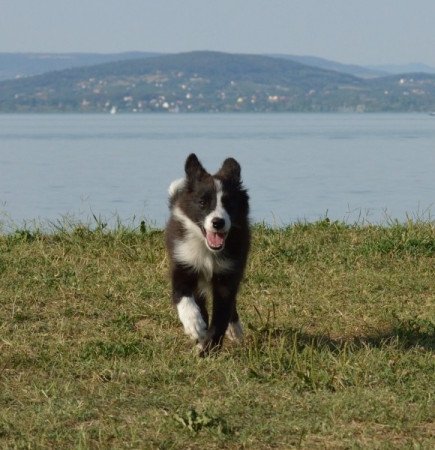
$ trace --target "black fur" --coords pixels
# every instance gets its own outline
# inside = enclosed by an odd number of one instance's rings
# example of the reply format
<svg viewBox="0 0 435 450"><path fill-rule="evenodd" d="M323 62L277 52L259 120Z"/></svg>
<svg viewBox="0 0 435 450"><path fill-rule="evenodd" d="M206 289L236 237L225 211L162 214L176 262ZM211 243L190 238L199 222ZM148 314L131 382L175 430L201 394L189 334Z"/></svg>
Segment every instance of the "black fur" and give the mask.
<svg viewBox="0 0 435 450"><path fill-rule="evenodd" d="M195 154L190 154L185 163L185 180L178 183L177 189L171 192L170 203L171 215L166 228L166 244L171 264L172 297L175 307L185 297L193 297L207 328L204 336L199 342L202 354L207 354L210 350L219 348L222 344L225 333L230 323L234 325L239 321L236 305L236 297L246 264L250 243L248 194L242 185L240 176L241 168L234 158L227 158L218 172L212 176L205 170ZM226 235L222 249L209 246L206 237L206 229L216 231L219 246L222 236ZM205 283L209 286L212 296L211 321L206 306L206 297L202 288ZM226 221L231 223L228 232L222 224ZM218 192L221 192L221 203L219 199ZM184 251L179 250L181 244Z"/></svg>

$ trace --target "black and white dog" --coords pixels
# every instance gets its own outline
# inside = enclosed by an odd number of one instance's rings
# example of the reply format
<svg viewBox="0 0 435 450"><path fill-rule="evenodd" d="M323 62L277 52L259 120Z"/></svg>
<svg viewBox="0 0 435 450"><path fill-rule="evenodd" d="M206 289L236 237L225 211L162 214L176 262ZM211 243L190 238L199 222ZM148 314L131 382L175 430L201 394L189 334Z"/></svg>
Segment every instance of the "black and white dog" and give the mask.
<svg viewBox="0 0 435 450"><path fill-rule="evenodd" d="M218 172L212 176L205 170L195 154L190 154L185 163L185 178L172 182L169 188L171 214L166 229L166 242L171 264L172 286L173 301L186 333L197 342L202 355L221 346L225 333L231 340L241 340L242 330L236 307L236 296L245 268L250 242L248 195L241 182L239 162L232 158L226 159ZM210 324L206 303L206 296L209 292L212 296L213 302Z"/></svg>

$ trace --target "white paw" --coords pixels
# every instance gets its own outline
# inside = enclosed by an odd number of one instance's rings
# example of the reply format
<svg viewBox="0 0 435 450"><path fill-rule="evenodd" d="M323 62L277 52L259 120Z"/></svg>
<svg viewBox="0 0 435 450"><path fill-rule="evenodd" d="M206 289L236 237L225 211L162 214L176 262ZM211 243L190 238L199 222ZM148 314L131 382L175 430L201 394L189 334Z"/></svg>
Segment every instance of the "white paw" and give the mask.
<svg viewBox="0 0 435 450"><path fill-rule="evenodd" d="M232 341L238 341L238 342L242 341L243 337L243 329L239 320L236 322L230 322L226 331L226 337Z"/></svg>
<svg viewBox="0 0 435 450"><path fill-rule="evenodd" d="M183 297L177 305L178 314L181 321L183 325L185 333L192 339L200 342L204 340L206 335L207 330L207 326L201 315L200 310L198 306L194 301L193 297Z"/></svg>

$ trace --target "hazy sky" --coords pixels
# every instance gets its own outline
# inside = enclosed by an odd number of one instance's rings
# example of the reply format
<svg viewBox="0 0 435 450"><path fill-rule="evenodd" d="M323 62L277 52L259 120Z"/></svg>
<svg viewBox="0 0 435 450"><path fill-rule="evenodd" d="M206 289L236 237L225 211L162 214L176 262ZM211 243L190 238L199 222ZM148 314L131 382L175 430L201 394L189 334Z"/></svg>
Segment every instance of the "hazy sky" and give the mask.
<svg viewBox="0 0 435 450"><path fill-rule="evenodd" d="M421 62L435 66L435 0L139 0L0 0L0 52L117 52L134 50L164 52L179 52L195 50L214 50L243 53L280 53L318 56L346 63L371 64Z"/></svg>

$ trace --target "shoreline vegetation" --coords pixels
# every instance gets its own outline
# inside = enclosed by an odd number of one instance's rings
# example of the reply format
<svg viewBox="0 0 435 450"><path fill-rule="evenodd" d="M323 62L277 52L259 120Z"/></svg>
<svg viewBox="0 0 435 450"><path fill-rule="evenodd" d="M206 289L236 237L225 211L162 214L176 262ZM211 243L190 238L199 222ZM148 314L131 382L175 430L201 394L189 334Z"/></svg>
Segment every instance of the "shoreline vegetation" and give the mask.
<svg viewBox="0 0 435 450"><path fill-rule="evenodd" d="M57 226L43 231L30 227L7 231L0 225L0 448L216 448L320 448L433 448L435 444L434 400L435 370L435 224L432 220L378 225L346 224L325 219L312 223L298 223L279 228L258 224L253 226L253 245L238 301L246 337L240 347L226 341L220 355L199 359L172 309L163 231L144 224L135 228L121 225L111 229L98 219L94 225Z"/></svg>

